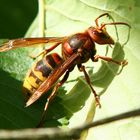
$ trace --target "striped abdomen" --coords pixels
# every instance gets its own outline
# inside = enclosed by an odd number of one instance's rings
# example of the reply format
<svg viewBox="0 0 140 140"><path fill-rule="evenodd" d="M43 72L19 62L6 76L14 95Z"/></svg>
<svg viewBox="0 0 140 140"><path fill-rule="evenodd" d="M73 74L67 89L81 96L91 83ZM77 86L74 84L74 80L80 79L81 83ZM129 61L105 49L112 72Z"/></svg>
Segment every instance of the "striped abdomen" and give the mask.
<svg viewBox="0 0 140 140"><path fill-rule="evenodd" d="M63 63L63 59L56 53L51 53L53 54L46 55L41 59L36 62L29 71L26 76L23 84L23 91L27 99L35 92L42 82L46 80L48 76L52 73L53 70L57 68L57 67Z"/></svg>

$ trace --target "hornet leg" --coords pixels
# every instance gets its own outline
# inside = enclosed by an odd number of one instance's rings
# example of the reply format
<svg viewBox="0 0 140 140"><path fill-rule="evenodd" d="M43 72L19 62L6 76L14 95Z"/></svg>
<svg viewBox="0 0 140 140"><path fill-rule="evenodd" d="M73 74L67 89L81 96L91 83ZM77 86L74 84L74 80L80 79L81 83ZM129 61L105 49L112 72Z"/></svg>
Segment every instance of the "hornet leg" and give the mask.
<svg viewBox="0 0 140 140"><path fill-rule="evenodd" d="M49 104L56 95L56 92L58 89L60 87L65 83L68 78L70 71L68 70L65 74L62 80L56 84L51 94L50 95L47 99L47 101L44 108L44 112L43 113L40 121L38 125L37 124L37 128L40 127L42 127L46 116L46 112L48 108L48 106Z"/></svg>
<svg viewBox="0 0 140 140"><path fill-rule="evenodd" d="M125 66L129 63L128 62L127 60L119 61L114 60L110 57L103 56L95 55L93 61L95 62L99 61L97 60L100 59L105 60L105 61L114 63L122 66L120 70L117 74L120 74L124 67Z"/></svg>
<svg viewBox="0 0 140 140"><path fill-rule="evenodd" d="M101 107L100 100L99 102L99 97L96 92L92 86L89 76L85 69L85 66L81 65L77 66L79 67L79 70L83 72L85 77L86 81L90 87L92 91L92 92L94 95L96 101L96 105L100 107Z"/></svg>

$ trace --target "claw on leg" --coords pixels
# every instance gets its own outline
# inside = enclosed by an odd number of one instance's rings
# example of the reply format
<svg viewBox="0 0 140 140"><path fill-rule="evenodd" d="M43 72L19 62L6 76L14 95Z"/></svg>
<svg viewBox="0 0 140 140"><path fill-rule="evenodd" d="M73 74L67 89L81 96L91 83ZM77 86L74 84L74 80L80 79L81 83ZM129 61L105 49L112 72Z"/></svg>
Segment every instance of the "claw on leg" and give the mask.
<svg viewBox="0 0 140 140"><path fill-rule="evenodd" d="M124 60L120 62L121 64L120 63L121 67L121 68L117 74L118 75L121 73L124 67L125 66L129 63L128 62L127 60Z"/></svg>

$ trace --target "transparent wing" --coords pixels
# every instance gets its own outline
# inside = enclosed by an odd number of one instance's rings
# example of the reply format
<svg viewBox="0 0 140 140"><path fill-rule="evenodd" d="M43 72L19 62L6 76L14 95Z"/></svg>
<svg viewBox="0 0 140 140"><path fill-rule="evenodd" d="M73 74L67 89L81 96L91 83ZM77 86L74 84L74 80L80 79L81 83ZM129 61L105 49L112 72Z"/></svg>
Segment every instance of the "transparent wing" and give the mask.
<svg viewBox="0 0 140 140"><path fill-rule="evenodd" d="M22 38L18 39L10 40L1 45L0 46L0 52L2 52L12 50L17 48L26 47L32 47L32 45L34 45L46 43L54 43L52 42L56 43L59 42L57 43L61 43L66 39L68 38L66 37L44 37L40 38Z"/></svg>

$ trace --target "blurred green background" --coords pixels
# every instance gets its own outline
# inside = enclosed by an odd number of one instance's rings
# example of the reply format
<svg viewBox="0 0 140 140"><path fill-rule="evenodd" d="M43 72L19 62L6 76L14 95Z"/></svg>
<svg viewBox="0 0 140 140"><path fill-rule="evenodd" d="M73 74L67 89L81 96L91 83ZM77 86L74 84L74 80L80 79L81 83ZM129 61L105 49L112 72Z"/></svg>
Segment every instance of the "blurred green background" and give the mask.
<svg viewBox="0 0 140 140"><path fill-rule="evenodd" d="M16 38L23 37L28 29L30 25L36 16L38 7L38 3L37 0L4 0L0 0L0 39L5 38Z"/></svg>

